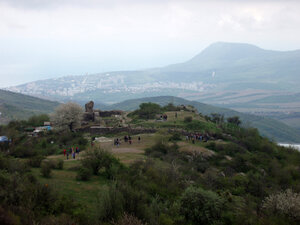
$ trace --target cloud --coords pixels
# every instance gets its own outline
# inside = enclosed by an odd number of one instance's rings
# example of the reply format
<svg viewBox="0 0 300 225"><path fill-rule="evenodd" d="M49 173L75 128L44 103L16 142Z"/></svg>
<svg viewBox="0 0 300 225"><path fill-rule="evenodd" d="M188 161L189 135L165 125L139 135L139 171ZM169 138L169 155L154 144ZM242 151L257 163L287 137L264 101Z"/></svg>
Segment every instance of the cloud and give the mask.
<svg viewBox="0 0 300 225"><path fill-rule="evenodd" d="M0 0L0 62L9 64L22 65L27 65L25 74L20 66L16 67L15 74L31 77L30 73L47 77L61 75L65 73L99 72L107 70L128 69L137 69L147 67L161 66L187 60L213 42L217 41L246 42L259 45L260 47L272 49L293 49L300 48L300 15L300 1L278 0L259 1L255 0L214 0L210 1L198 0L151 0L147 1L139 0L92 0L88 1L72 0L53 0L49 1L27 0ZM11 74L15 73L13 67L9 66L6 70Z"/></svg>

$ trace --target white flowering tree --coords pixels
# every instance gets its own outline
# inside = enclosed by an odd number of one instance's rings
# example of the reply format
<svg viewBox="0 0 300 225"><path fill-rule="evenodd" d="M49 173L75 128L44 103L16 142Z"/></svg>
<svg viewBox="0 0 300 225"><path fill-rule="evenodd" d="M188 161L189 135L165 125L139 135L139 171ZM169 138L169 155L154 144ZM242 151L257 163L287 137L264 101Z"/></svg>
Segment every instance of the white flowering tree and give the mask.
<svg viewBox="0 0 300 225"><path fill-rule="evenodd" d="M68 130L72 131L76 125L77 126L79 124L82 118L83 113L83 109L79 104L71 102L68 103L59 105L55 110L55 111L51 116L51 121L55 127L56 127L61 130Z"/></svg>

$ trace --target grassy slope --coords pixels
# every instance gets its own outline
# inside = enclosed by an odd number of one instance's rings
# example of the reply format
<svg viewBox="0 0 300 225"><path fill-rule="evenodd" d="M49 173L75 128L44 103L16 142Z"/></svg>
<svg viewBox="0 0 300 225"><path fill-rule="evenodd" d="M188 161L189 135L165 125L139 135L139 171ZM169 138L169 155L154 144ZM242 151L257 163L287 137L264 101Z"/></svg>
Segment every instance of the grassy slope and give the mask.
<svg viewBox="0 0 300 225"><path fill-rule="evenodd" d="M300 143L300 134L294 129L276 120L269 118L262 117L239 112L232 110L213 106L201 103L194 101L189 101L181 98L168 96L162 96L160 97L143 98L139 99L129 100L116 104L109 106L110 109L130 110L134 110L138 108L141 103L146 102L153 102L161 105L165 105L171 102L176 105L184 104L185 105L193 105L201 114L208 115L212 113L217 113L224 114L225 117L235 116L239 116L242 120L244 125L251 126L258 128L261 134L268 137L273 139L279 142L285 142Z"/></svg>
<svg viewBox="0 0 300 225"><path fill-rule="evenodd" d="M13 119L26 119L34 114L51 113L60 103L37 98L21 94L3 90L0 89L0 112L1 110L0 124L5 123Z"/></svg>

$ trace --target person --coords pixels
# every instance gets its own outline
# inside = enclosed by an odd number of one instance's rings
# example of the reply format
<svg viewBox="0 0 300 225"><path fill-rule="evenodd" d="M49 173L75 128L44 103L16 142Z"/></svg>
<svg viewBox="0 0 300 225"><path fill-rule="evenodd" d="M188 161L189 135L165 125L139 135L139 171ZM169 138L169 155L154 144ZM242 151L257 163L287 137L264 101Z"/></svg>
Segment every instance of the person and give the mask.
<svg viewBox="0 0 300 225"><path fill-rule="evenodd" d="M66 149L63 150L64 156L65 158L66 155Z"/></svg>
<svg viewBox="0 0 300 225"><path fill-rule="evenodd" d="M177 119L178 115L177 116L177 111L175 114L175 118Z"/></svg>
<svg viewBox="0 0 300 225"><path fill-rule="evenodd" d="M141 139L140 135L139 137L138 135L138 141L140 144Z"/></svg>
<svg viewBox="0 0 300 225"><path fill-rule="evenodd" d="M78 156L80 152L80 148L78 147L77 147L77 152Z"/></svg>
<svg viewBox="0 0 300 225"><path fill-rule="evenodd" d="M69 151L67 151L66 155L67 153L67 161L69 158Z"/></svg>
<svg viewBox="0 0 300 225"><path fill-rule="evenodd" d="M72 152L72 156L74 160L75 158L75 152L73 148Z"/></svg>

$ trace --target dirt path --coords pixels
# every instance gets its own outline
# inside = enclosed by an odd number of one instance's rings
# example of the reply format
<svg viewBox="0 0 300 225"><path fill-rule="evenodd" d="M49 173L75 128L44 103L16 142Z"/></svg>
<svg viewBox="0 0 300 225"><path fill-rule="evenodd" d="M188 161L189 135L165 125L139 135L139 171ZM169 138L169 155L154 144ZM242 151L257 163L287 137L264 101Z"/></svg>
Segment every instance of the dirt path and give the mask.
<svg viewBox="0 0 300 225"><path fill-rule="evenodd" d="M142 153L145 151L132 147L134 148L128 148L130 147L124 148L120 147L118 148L112 148L112 152L115 153Z"/></svg>

